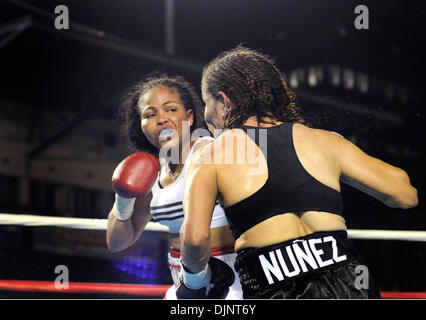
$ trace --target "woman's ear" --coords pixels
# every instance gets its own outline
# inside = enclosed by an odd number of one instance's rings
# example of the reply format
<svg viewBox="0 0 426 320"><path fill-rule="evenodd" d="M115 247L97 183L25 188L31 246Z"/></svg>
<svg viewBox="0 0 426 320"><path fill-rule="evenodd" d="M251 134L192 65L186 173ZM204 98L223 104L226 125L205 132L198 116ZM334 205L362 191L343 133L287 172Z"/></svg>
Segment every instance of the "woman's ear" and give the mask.
<svg viewBox="0 0 426 320"><path fill-rule="evenodd" d="M218 95L219 94L222 98L223 100L224 108L225 110L230 109L232 106L232 102L227 95L223 91L219 91Z"/></svg>
<svg viewBox="0 0 426 320"><path fill-rule="evenodd" d="M193 125L194 121L194 114L192 109L188 109L186 112L189 123L190 128Z"/></svg>

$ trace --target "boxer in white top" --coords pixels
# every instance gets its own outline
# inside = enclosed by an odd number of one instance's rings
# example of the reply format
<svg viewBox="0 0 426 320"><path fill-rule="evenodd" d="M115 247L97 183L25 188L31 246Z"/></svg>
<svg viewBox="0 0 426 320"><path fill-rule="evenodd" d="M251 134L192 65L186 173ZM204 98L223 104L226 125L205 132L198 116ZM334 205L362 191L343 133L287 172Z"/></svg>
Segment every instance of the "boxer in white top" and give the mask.
<svg viewBox="0 0 426 320"><path fill-rule="evenodd" d="M109 250L116 252L124 250L134 244L138 239L149 221L153 220L168 227L170 234L170 251L168 255L169 265L174 283L177 284L180 271L180 244L179 233L183 220L183 208L184 176L186 165L195 150L211 142L214 138L204 137L191 141L189 132L196 128L196 110L201 107L201 102L192 86L181 77L160 76L148 79L133 86L121 105L121 113L124 117L129 138L133 145L140 151L131 155L120 163L113 175L113 188L116 193L116 200L108 218L107 243ZM242 299L241 285L238 276L233 269L236 255L234 251L234 241L222 208L216 204L211 225L211 256L226 263L219 263L220 270L234 274L235 278L225 296L213 296L211 298ZM176 299L175 284L166 293L165 299ZM171 154L179 155L171 160L167 157Z"/></svg>

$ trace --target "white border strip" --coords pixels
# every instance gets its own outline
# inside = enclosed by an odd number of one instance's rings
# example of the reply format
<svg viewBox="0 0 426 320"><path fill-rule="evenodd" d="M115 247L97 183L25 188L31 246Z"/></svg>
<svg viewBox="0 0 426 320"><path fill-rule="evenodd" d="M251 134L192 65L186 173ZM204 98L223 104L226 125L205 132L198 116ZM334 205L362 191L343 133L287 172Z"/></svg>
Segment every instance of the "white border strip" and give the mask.
<svg viewBox="0 0 426 320"><path fill-rule="evenodd" d="M59 217L36 215L6 214L0 213L0 225L42 226L53 226L67 228L93 230L107 230L107 219L93 219L81 218ZM348 234L349 238L354 239L400 240L407 241L415 241L426 242L426 231L392 230L375 230L349 229ZM149 222L145 229L146 231L169 232L169 228L158 223Z"/></svg>

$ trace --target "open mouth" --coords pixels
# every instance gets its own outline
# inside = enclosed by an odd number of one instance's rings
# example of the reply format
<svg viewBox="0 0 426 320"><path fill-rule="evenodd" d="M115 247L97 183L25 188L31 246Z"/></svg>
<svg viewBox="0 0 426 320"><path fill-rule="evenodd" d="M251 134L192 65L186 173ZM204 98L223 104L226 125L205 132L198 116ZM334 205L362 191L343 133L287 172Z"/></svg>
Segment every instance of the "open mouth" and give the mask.
<svg viewBox="0 0 426 320"><path fill-rule="evenodd" d="M165 128L161 130L159 134L159 141L161 142L165 142L171 140L173 136L174 132L174 130L167 128Z"/></svg>

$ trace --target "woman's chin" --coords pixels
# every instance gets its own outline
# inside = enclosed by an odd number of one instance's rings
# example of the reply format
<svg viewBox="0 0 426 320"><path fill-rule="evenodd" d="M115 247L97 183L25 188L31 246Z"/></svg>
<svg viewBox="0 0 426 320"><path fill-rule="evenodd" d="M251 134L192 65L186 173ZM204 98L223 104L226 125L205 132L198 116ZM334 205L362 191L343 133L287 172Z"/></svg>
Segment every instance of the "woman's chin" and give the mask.
<svg viewBox="0 0 426 320"><path fill-rule="evenodd" d="M166 138L168 139L162 139L158 142L161 149L162 148L173 149L178 147L179 145L179 139L177 135L173 135L171 136Z"/></svg>

